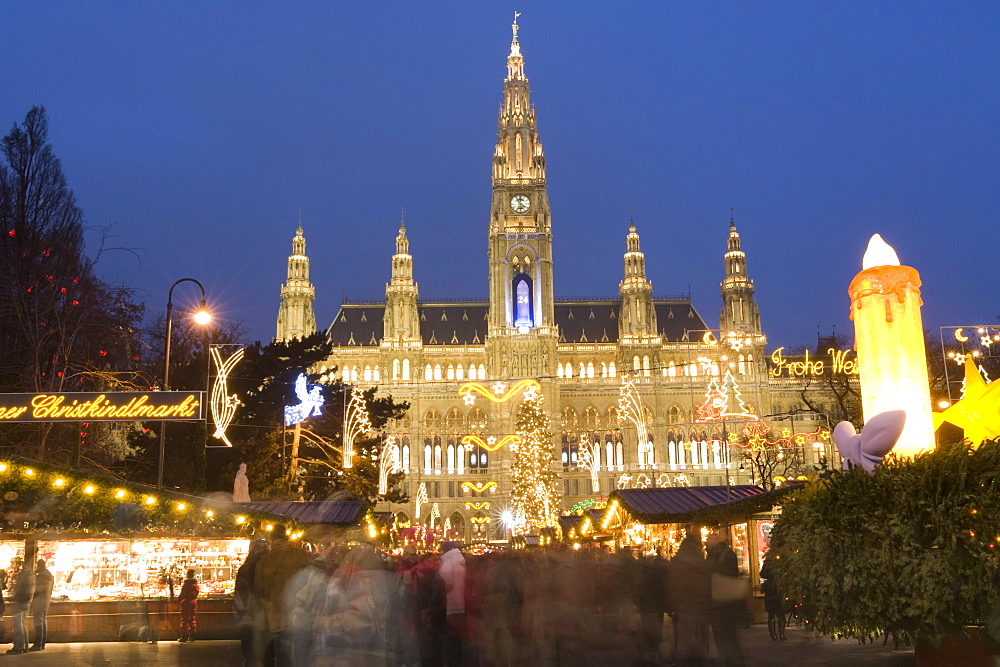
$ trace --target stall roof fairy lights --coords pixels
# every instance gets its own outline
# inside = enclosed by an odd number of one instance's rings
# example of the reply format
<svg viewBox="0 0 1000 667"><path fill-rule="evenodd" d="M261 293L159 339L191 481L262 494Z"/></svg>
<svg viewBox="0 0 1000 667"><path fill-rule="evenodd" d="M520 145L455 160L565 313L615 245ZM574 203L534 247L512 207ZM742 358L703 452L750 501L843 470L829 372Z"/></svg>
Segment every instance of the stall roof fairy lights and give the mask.
<svg viewBox="0 0 1000 667"><path fill-rule="evenodd" d="M771 491L752 485L647 488L643 489L622 489L611 492L602 523L607 528L620 506L634 521L645 524L682 523L722 524L743 521L751 514L768 510L780 502L781 497L802 485L790 484Z"/></svg>
<svg viewBox="0 0 1000 667"><path fill-rule="evenodd" d="M97 475L88 475L29 460L8 458L0 460L0 493L4 531L25 534L53 531L79 535L86 533L94 535L121 534L210 535L227 536L248 535L257 528L272 525L280 515L226 502L165 490ZM295 525L288 525L289 531L295 539L302 536Z"/></svg>

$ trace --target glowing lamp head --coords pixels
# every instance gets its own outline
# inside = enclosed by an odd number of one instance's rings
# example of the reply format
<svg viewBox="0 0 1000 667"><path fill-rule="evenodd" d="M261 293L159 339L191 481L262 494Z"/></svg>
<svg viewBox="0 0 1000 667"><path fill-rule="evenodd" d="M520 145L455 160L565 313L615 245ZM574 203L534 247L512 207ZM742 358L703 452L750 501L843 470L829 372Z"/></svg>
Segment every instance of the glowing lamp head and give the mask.
<svg viewBox="0 0 1000 667"><path fill-rule="evenodd" d="M125 490L119 489L115 491L115 498L120 499L124 498L126 494Z"/></svg>
<svg viewBox="0 0 1000 667"><path fill-rule="evenodd" d="M96 490L94 486L90 484L86 484L88 485L84 486L83 491L85 494L92 495Z"/></svg>
<svg viewBox="0 0 1000 667"><path fill-rule="evenodd" d="M155 497L150 496L146 496L145 503L148 505L152 505L156 503L156 501Z"/></svg>
<svg viewBox="0 0 1000 667"><path fill-rule="evenodd" d="M900 262L895 250L883 240L879 234L874 234L870 240L862 261L862 268L867 269L879 266L899 266Z"/></svg>
<svg viewBox="0 0 1000 667"><path fill-rule="evenodd" d="M202 325L206 325L210 323L212 319L212 315L205 309L203 305L198 311L194 313L193 318L196 324Z"/></svg>

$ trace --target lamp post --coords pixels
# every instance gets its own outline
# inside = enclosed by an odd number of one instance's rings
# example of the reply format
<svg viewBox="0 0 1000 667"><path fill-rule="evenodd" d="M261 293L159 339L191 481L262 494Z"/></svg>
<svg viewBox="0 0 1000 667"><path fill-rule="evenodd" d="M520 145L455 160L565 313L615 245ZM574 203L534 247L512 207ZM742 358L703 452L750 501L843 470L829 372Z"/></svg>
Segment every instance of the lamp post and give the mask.
<svg viewBox="0 0 1000 667"><path fill-rule="evenodd" d="M183 278L174 282L169 289L166 310L165 352L162 391L169 391L170 352L171 348L173 307L172 300L172 292L177 285L184 282L191 282L197 285L201 292L201 300L200 305L193 318L196 323L202 325L208 324L211 320L211 315L207 312L204 287L198 280L191 278ZM157 488L163 488L163 475L165 448L165 434L166 420L161 423L157 476Z"/></svg>

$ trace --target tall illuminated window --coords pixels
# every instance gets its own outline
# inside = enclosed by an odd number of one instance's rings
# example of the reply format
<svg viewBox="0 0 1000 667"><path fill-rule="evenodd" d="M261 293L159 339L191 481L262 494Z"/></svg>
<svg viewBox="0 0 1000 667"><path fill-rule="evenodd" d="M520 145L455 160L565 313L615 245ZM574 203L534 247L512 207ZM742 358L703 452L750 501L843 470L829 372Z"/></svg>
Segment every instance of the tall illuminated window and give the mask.
<svg viewBox="0 0 1000 667"><path fill-rule="evenodd" d="M530 277L526 274L521 273L515 276L512 283L514 323L519 332L525 333L534 325L533 316L532 282Z"/></svg>

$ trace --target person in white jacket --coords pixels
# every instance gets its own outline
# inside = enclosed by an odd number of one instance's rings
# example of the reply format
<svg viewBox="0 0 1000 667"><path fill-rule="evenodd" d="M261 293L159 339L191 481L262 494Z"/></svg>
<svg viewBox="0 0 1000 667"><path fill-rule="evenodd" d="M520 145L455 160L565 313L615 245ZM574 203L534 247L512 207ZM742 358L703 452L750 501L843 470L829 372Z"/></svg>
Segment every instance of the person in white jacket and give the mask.
<svg viewBox="0 0 1000 667"><path fill-rule="evenodd" d="M457 543L446 542L443 546L443 553L439 573L445 584L446 602L446 660L450 667L462 666L462 647L465 631L465 604L466 570L464 557Z"/></svg>

